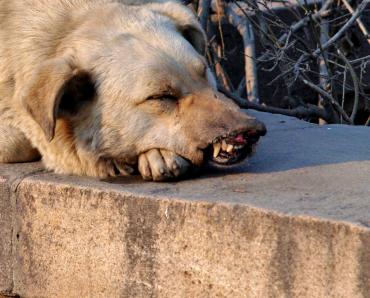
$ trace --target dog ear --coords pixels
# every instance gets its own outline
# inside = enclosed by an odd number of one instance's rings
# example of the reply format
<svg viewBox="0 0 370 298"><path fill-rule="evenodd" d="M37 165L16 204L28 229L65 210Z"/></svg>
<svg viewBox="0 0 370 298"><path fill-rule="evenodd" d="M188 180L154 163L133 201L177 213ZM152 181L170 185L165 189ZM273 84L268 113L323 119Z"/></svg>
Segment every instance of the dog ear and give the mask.
<svg viewBox="0 0 370 298"><path fill-rule="evenodd" d="M179 32L183 35L185 39L189 41L189 42L197 51L197 52L203 56L205 56L206 52L207 43L206 38L206 36L203 30L200 26L196 26L193 24L185 25L178 27Z"/></svg>
<svg viewBox="0 0 370 298"><path fill-rule="evenodd" d="M160 3L153 3L149 4L152 9L153 10L162 14L170 18L175 24L178 30L183 36L195 49L198 53L204 56L206 53L207 42L207 38L205 33L193 12L188 8L181 4L177 2L171 1Z"/></svg>
<svg viewBox="0 0 370 298"><path fill-rule="evenodd" d="M90 77L87 73L74 68L66 59L56 58L43 63L35 73L24 93L23 104L32 117L40 126L45 134L46 138L50 141L54 138L56 122L56 118L75 114L83 103L88 99L93 98L94 88Z"/></svg>

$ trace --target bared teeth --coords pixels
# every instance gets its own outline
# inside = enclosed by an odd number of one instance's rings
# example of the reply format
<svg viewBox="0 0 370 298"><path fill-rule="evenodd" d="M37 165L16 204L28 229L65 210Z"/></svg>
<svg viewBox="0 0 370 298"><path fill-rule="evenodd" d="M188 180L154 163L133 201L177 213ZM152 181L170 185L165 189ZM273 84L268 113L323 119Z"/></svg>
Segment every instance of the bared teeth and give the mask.
<svg viewBox="0 0 370 298"><path fill-rule="evenodd" d="M214 151L213 153L213 157L216 158L218 156L221 149L221 145L220 143L217 143L213 144Z"/></svg>
<svg viewBox="0 0 370 298"><path fill-rule="evenodd" d="M215 158L220 154L221 150L222 152L226 152L230 154L236 150L238 150L244 146L240 145L236 144L237 145L229 144L224 140L220 141L216 143L213 143L213 158Z"/></svg>
<svg viewBox="0 0 370 298"><path fill-rule="evenodd" d="M231 153L233 151L234 147L234 146L230 144L228 145L227 146L226 151L227 153Z"/></svg>
<svg viewBox="0 0 370 298"><path fill-rule="evenodd" d="M222 143L222 150L225 151L226 151L228 146L225 140L223 140Z"/></svg>

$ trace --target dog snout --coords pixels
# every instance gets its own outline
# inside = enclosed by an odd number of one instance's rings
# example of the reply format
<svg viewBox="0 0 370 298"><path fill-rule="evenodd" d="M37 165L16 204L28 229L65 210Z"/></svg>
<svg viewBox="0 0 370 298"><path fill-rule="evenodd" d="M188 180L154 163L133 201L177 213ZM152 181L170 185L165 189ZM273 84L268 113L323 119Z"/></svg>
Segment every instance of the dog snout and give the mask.
<svg viewBox="0 0 370 298"><path fill-rule="evenodd" d="M266 131L267 132L265 124L260 121L256 119L251 119L248 124L247 133L248 137L253 137L258 136L258 137L266 135Z"/></svg>
<svg viewBox="0 0 370 298"><path fill-rule="evenodd" d="M267 132L265 124L258 120L253 118L249 118L251 119L248 119L246 129L244 134L250 144L254 144L258 142L259 138L265 135L266 135Z"/></svg>
<svg viewBox="0 0 370 298"><path fill-rule="evenodd" d="M231 121L238 126L241 124L243 125L243 131L246 132L246 136L250 137L254 137L258 138L265 135L267 131L264 123L260 121L255 118L248 115L241 111L239 107L233 102L233 100L227 97L221 93L218 93L218 97L224 99L228 106L228 107L232 106L234 112L230 114L234 121ZM229 118L224 115L223 113L223 118Z"/></svg>

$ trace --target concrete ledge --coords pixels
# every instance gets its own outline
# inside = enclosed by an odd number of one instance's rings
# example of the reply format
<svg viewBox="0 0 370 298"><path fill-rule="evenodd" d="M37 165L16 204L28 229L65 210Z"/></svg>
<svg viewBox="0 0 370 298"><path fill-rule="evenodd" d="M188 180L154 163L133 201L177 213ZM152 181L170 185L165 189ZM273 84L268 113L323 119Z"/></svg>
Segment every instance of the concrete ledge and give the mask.
<svg viewBox="0 0 370 298"><path fill-rule="evenodd" d="M39 172L42 168L40 164L36 165L34 164L19 164L15 165L0 165L0 293L10 293L13 288L12 263L13 236L14 204L16 199L15 196L15 189L22 179L33 173Z"/></svg>
<svg viewBox="0 0 370 298"><path fill-rule="evenodd" d="M0 249L0 291L10 291L24 297L370 297L370 148L369 129L343 126L318 127L290 118L257 113L268 125L269 133L259 146L257 154L246 164L232 170L224 171L207 170L198 178L177 183L144 183L137 177L103 181L74 177L66 177L40 172L40 164L0 165Z"/></svg>
<svg viewBox="0 0 370 298"><path fill-rule="evenodd" d="M0 180L0 228L0 289L8 290L8 291L12 289L12 264L11 260L12 238L12 212L10 196L10 190L5 177L1 177Z"/></svg>

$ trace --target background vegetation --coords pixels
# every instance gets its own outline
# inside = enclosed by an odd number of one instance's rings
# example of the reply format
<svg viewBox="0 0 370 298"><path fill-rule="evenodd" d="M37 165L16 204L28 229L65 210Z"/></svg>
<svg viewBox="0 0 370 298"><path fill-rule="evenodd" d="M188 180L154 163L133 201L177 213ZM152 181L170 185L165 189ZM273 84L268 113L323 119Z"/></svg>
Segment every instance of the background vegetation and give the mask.
<svg viewBox="0 0 370 298"><path fill-rule="evenodd" d="M241 1L227 0L194 0L186 4L196 12L203 27L207 33L209 43L208 60L218 78L219 89L234 99L241 107L254 109L293 116L313 122L326 123L340 123L362 125L370 125L370 75L369 71L370 53L370 40L367 8L370 1L330 0L317 1L313 0L245 0Z"/></svg>

